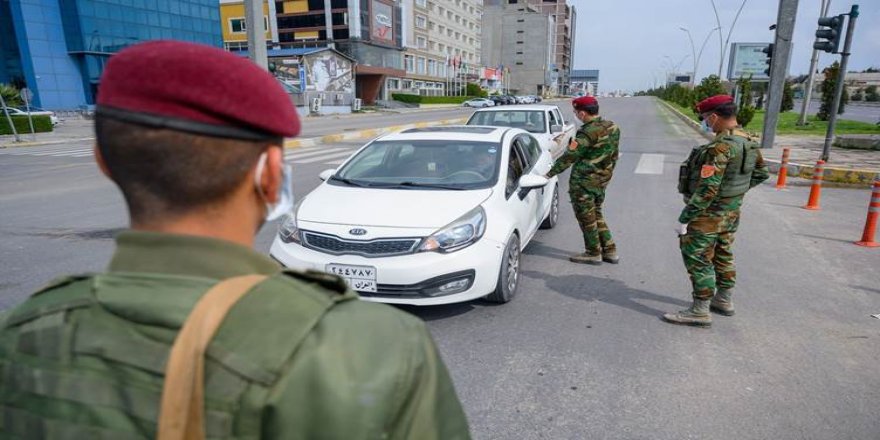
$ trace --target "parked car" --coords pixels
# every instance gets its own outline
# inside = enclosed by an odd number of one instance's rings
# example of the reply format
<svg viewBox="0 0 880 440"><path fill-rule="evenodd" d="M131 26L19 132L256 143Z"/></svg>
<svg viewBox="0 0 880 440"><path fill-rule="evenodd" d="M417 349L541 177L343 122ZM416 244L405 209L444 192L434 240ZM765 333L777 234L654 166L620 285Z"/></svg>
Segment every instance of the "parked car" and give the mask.
<svg viewBox="0 0 880 440"><path fill-rule="evenodd" d="M49 116L51 122L53 126L60 123L60 119L56 116L54 112L49 111L36 107L30 107L30 111L29 113L25 107L18 108L12 107L5 107L8 112L10 116L28 116L28 113L32 116ZM0 109L0 113L2 113L2 109Z"/></svg>
<svg viewBox="0 0 880 440"><path fill-rule="evenodd" d="M498 95L494 95L489 97L489 98L494 104L496 106L506 105L507 103L507 99L502 96Z"/></svg>
<svg viewBox="0 0 880 440"><path fill-rule="evenodd" d="M517 104L517 101L515 96L511 95L504 95L505 98L508 104L512 105L513 104Z"/></svg>
<svg viewBox="0 0 880 440"><path fill-rule="evenodd" d="M494 106L494 102L488 99L484 98L476 98L469 100L462 103L462 106L467 107L478 108Z"/></svg>
<svg viewBox="0 0 880 440"><path fill-rule="evenodd" d="M577 129L575 125L564 120L562 113L556 105L527 105L523 106L501 108L481 109L474 112L466 123L468 125L491 126L510 127L524 129L537 138L543 148L548 151L553 157L557 157L563 153L565 148L574 137Z"/></svg>
<svg viewBox="0 0 880 440"><path fill-rule="evenodd" d="M523 130L497 127L442 126L410 129L386 135L368 143L338 169L320 173L324 182L302 200L294 212L284 219L270 249L271 256L287 267L325 271L343 277L364 300L398 304L431 305L461 302L483 297L500 304L511 300L519 285L522 252L540 228L554 228L558 218L558 178L546 179L553 160L532 135Z"/></svg>

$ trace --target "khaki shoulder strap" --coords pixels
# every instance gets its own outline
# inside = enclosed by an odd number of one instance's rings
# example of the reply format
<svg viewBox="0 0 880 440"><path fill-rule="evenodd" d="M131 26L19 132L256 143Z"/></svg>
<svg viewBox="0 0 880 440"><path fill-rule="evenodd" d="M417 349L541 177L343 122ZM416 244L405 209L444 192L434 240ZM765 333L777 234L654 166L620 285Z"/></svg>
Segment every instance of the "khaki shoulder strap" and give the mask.
<svg viewBox="0 0 880 440"><path fill-rule="evenodd" d="M248 275L231 278L220 282L210 289L196 304L175 339L166 368L161 403L158 436L158 440L200 440L205 438L204 421L204 359L206 350L218 328L229 311L251 288L268 277L260 275Z"/></svg>

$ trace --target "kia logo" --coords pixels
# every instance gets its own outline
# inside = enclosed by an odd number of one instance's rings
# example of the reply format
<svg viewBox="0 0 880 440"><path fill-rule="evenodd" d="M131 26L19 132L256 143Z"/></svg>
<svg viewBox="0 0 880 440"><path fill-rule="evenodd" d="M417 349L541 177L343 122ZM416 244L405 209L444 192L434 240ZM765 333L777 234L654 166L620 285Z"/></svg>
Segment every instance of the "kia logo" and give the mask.
<svg viewBox="0 0 880 440"><path fill-rule="evenodd" d="M354 228L349 231L350 234L356 236L362 236L367 234L367 231L364 229L358 228Z"/></svg>

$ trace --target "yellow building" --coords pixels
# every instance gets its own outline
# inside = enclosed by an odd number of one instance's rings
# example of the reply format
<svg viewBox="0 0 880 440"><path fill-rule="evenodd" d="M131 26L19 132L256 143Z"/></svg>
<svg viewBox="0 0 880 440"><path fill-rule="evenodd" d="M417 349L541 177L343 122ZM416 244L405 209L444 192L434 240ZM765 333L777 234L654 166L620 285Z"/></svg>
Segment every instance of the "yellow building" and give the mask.
<svg viewBox="0 0 880 440"><path fill-rule="evenodd" d="M247 31L245 21L245 7L242 0L220 0L220 20L224 45L227 48L235 48L246 47L247 41ZM274 2L263 2L265 34L267 41L278 42L277 31L277 27L274 8Z"/></svg>

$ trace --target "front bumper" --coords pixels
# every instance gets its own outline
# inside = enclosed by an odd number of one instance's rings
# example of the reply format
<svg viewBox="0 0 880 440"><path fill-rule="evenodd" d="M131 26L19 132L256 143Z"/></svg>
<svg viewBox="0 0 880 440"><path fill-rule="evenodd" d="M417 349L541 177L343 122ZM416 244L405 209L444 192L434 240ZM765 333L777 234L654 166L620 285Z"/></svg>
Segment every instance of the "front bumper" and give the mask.
<svg viewBox="0 0 880 440"><path fill-rule="evenodd" d="M485 238L466 248L449 254L430 252L419 253L388 257L373 258L351 255L332 255L309 249L295 243L283 243L277 236L270 249L270 255L286 267L324 271L328 264L376 267L377 293L358 293L363 300L393 304L434 305L464 302L482 297L492 292L496 287L502 258L504 245ZM467 280L467 289L447 295L437 291L438 287L459 280Z"/></svg>

